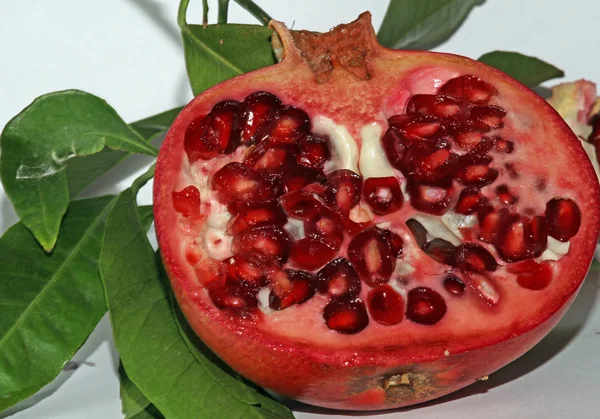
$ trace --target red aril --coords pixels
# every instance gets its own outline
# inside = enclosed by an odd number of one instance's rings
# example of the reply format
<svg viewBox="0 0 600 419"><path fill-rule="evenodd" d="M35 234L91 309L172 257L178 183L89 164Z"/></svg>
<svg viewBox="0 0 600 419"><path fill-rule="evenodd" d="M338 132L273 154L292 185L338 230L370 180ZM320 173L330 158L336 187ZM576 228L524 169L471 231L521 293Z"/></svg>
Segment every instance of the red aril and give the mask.
<svg viewBox="0 0 600 419"><path fill-rule="evenodd" d="M387 409L423 402L455 391L504 366L532 347L556 324L576 295L592 259L599 230L600 189L591 165L576 137L543 99L504 74L468 58L430 52L388 50L378 45L367 14L326 34L289 30L275 21L277 52L285 51L280 64L232 79L197 96L180 114L168 134L159 154L154 187L155 220L161 253L177 299L192 328L215 353L245 377L277 393L309 403L340 409L368 410ZM390 376L411 374L407 384L396 383Z"/></svg>
<svg viewBox="0 0 600 419"><path fill-rule="evenodd" d="M402 321L405 315L404 312L405 311L404 302L401 296L389 285L382 285L370 291L367 299L370 316L377 322L384 325L394 325Z"/></svg>
<svg viewBox="0 0 600 419"><path fill-rule="evenodd" d="M178 212L186 218L196 217L200 215L200 194L198 190L195 186L189 186L180 191L172 193L174 210Z"/></svg>
<svg viewBox="0 0 600 419"><path fill-rule="evenodd" d="M371 209L375 214L382 215L391 213L400 209L403 201L403 197L398 180L394 177L387 177L383 178L369 178L365 180L363 187L363 197Z"/></svg>

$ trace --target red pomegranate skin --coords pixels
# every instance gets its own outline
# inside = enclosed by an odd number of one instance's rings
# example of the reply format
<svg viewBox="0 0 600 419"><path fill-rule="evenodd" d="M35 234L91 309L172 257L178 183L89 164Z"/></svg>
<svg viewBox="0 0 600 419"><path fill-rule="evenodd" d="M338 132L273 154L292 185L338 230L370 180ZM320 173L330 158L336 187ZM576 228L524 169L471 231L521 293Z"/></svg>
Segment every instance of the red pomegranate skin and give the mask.
<svg viewBox="0 0 600 419"><path fill-rule="evenodd" d="M179 115L163 143L157 163L154 185L154 206L156 229L161 253L177 301L194 331L222 359L241 374L256 383L279 394L307 403L335 409L354 410L375 410L397 408L431 400L460 389L492 373L520 356L541 340L562 317L576 296L591 262L599 233L600 191L593 169L582 148L565 123L542 98L501 72L465 57L430 52L389 50L377 45L368 14L363 14L356 22L335 28L327 37L310 41L319 46L329 45L334 58L331 69L314 60L306 63L295 46L307 41L309 35L296 33L295 40L281 23L272 23L284 48L283 59L279 64L222 83L197 96ZM369 121L379 121L387 127L386 117L402 113L411 94L430 93L446 81L464 74L480 76L497 87L504 104L510 104L509 112L520 114L511 124L534 125L529 132L537 140L517 143L538 164L543 155L545 174L557 182L557 188L569 190L576 199L581 213L581 225L577 234L570 239L570 251L554 265L555 280L544 291L544 298L535 298L535 294L508 295L508 285L500 284L502 299L495 307L480 302L482 314L498 321L494 330L460 328L462 336L456 337L457 325L449 324L455 317L453 297L444 297L449 306L447 316L431 329L413 335L401 333L364 334L371 326L341 344L341 335L331 330L331 339L314 340L291 337L261 319L242 319L228 311L217 309L208 296L206 286L213 276L215 263L202 254L196 255L202 261L193 268L185 257L177 228L184 222L173 207L172 193L180 188L179 177L185 169L184 135L189 123L199 115L207 115L216 103L229 98L240 101L256 91L270 91L284 102L304 109L312 120L318 115L330 118L346 127L351 135L360 143L360 129ZM299 327L311 335L311 327L323 318L295 318ZM361 46L361 55L354 57L347 43ZM206 221L201 218L194 228L201 228ZM532 300L531 310L522 302ZM537 120L536 114L542 114L543 123ZM501 322L507 315L513 320Z"/></svg>

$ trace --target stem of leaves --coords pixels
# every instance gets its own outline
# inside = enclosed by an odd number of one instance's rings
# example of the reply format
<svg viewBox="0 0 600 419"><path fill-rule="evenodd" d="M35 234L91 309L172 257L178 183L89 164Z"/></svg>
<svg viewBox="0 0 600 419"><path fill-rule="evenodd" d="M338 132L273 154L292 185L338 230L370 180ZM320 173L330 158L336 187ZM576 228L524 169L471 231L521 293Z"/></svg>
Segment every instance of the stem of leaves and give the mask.
<svg viewBox="0 0 600 419"><path fill-rule="evenodd" d="M203 0L203 17L202 22L203 26L209 25L208 24L208 13L209 11L208 0ZM219 7L219 18L221 17L220 13L221 7L221 2L220 0ZM227 13L228 12L225 12L225 16Z"/></svg>
<svg viewBox="0 0 600 419"><path fill-rule="evenodd" d="M186 17L187 10L189 3L190 0L181 0L179 6L177 16L177 20L178 26L182 29L187 26ZM207 7L206 9L206 14L207 12ZM203 1L206 3L206 0Z"/></svg>
<svg viewBox="0 0 600 419"><path fill-rule="evenodd" d="M260 22L266 27L272 19L266 12L255 3L251 0L233 0L238 4L246 10L256 18Z"/></svg>
<svg viewBox="0 0 600 419"><path fill-rule="evenodd" d="M219 0L218 9L218 23L221 24L226 24L228 19L228 9L230 0Z"/></svg>

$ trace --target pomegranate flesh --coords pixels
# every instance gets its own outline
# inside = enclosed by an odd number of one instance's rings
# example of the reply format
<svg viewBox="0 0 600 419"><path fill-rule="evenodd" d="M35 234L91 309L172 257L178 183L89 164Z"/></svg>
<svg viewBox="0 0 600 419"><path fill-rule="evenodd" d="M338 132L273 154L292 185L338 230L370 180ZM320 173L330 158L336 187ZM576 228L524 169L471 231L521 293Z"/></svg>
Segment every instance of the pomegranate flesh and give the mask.
<svg viewBox="0 0 600 419"><path fill-rule="evenodd" d="M312 404L339 409L366 410L388 409L424 402L460 389L499 369L531 348L557 323L575 297L592 259L599 231L600 191L595 173L577 138L557 113L539 96L501 72L468 58L432 52L388 50L378 45L367 13L356 21L323 34L290 30L272 21L280 64L229 80L200 94L179 114L159 152L154 188L155 221L160 250L178 302L195 332L217 355L245 377L274 392Z"/></svg>

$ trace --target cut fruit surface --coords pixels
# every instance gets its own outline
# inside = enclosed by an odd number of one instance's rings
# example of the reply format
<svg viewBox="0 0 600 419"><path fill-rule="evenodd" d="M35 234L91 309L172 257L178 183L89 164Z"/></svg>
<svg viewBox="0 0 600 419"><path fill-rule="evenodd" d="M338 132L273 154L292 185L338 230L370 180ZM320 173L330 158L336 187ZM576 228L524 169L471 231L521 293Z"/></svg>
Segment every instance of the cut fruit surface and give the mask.
<svg viewBox="0 0 600 419"><path fill-rule="evenodd" d="M193 329L213 351L244 376L273 391L309 403L340 409L387 409L422 402L459 389L511 362L540 340L561 317L577 293L591 261L599 231L600 189L594 171L576 137L556 112L540 97L504 74L468 58L431 52L386 50L378 45L367 13L356 21L325 34L290 30L274 21L276 51L284 51L280 64L235 78L202 93L182 111L168 134L159 154L154 187L155 220L160 249L175 295ZM408 392L395 390L388 377L409 373L415 377ZM382 395L373 402L367 395Z"/></svg>

